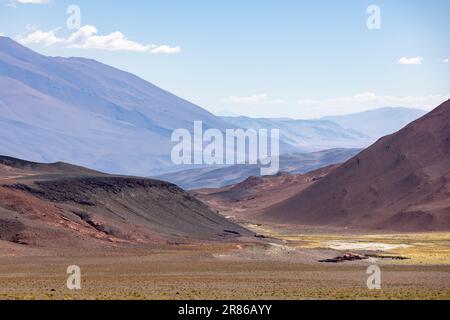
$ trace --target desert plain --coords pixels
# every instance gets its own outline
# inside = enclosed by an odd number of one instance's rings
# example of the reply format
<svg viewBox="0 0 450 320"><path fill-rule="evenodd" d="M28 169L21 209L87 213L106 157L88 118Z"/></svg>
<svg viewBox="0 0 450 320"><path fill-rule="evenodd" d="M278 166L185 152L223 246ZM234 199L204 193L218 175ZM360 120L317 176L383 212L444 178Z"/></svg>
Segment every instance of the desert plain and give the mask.
<svg viewBox="0 0 450 320"><path fill-rule="evenodd" d="M0 299L205 299L450 299L450 233L433 233L369 234L332 230L297 230L290 227L246 223L245 226L256 232L260 238L256 240L247 239L226 243L200 243L176 244L125 251L121 249L86 254L81 251L67 251L55 256L48 252L35 249L25 252L18 252L23 248L12 248L20 245L1 243L2 255L0 259ZM81 269L81 290L69 290L66 285L67 277L66 270L69 265L78 265ZM369 290L367 286L367 266L377 264L381 270L381 290ZM319 261L349 254L368 255L362 260L333 263ZM19 257L5 252L15 252Z"/></svg>

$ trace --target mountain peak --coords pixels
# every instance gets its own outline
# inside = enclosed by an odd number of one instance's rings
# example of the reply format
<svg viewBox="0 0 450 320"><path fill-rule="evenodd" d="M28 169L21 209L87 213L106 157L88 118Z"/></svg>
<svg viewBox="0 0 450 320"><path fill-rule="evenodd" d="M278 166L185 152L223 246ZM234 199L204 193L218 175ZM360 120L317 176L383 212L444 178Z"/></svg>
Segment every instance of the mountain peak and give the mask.
<svg viewBox="0 0 450 320"><path fill-rule="evenodd" d="M178 128L192 129L194 121L201 120L208 127L226 130L228 124L200 107L174 95L134 75L91 59L79 58L48 57L37 53L6 37L0 37L0 136L7 142L0 144L0 154L5 154L38 162L53 162L62 161L93 168L105 172L147 176L155 170L174 165L170 160L171 141L170 136L172 131Z"/></svg>
<svg viewBox="0 0 450 320"><path fill-rule="evenodd" d="M1 36L0 37L0 45L1 45L0 49L8 49L14 47L21 48L25 48L24 46L10 38L11 37Z"/></svg>
<svg viewBox="0 0 450 320"><path fill-rule="evenodd" d="M361 228L412 231L446 230L450 229L450 201L446 192L450 187L449 173L450 169L450 150L449 146L450 136L450 99L426 115L411 123L401 130L380 140L373 145L342 165L316 184L281 203L267 209L264 214L265 219L282 223L296 223L310 225L329 225Z"/></svg>
<svg viewBox="0 0 450 320"><path fill-rule="evenodd" d="M0 37L0 53L14 58L19 60L33 63L37 60L41 60L44 56L28 48L8 37ZM1 59L0 62L1 64Z"/></svg>

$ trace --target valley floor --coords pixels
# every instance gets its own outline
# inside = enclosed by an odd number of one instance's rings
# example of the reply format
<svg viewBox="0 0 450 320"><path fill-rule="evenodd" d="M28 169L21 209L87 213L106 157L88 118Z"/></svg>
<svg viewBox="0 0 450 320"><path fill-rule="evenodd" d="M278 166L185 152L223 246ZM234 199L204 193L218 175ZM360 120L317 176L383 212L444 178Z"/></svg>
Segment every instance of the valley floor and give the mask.
<svg viewBox="0 0 450 320"><path fill-rule="evenodd" d="M369 235L346 232L298 231L279 226L250 225L255 231L266 236L275 236L279 239L264 239L259 242L248 242L206 245L179 245L157 250L143 251L117 256L85 256L79 253L73 257L65 255L60 257L48 256L10 256L0 257L0 299L450 299L450 233L390 234ZM68 265L77 265L81 267L82 290L69 291L66 287ZM368 276L367 267L373 264L379 265L382 272L382 290L368 290L366 283ZM319 261L348 253L371 254L368 259L338 263L324 263Z"/></svg>

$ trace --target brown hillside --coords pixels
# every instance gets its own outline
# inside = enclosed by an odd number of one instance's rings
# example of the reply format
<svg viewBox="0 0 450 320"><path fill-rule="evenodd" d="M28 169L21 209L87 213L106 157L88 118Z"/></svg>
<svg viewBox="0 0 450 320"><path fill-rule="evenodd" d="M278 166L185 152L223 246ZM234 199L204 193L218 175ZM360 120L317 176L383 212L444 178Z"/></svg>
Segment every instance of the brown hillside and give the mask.
<svg viewBox="0 0 450 320"><path fill-rule="evenodd" d="M211 210L201 202L175 185L161 181L143 178L108 175L64 163L48 164L39 164L6 157L0 157L0 240L31 247L50 248L98 248L123 244L135 245L144 244L187 243L198 240L211 241L232 239L242 235L252 235L249 231L227 220Z"/></svg>
<svg viewBox="0 0 450 320"><path fill-rule="evenodd" d="M450 230L450 99L428 114L394 134L381 139L373 145L345 163L323 179L282 202L267 208L261 216L264 220L281 223L291 223L309 225L326 225L412 231L439 230Z"/></svg>

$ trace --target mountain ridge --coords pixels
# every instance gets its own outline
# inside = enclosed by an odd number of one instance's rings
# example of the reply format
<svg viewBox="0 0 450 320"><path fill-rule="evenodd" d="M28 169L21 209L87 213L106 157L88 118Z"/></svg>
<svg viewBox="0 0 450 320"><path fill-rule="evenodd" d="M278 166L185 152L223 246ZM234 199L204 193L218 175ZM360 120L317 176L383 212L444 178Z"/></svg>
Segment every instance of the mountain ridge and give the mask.
<svg viewBox="0 0 450 320"><path fill-rule="evenodd" d="M253 129L257 130L261 128L276 129L280 129L280 139L303 152L307 152L318 151L335 148L361 148L367 146L371 141L369 137L353 129L346 129L334 122L326 120L309 120L282 118L253 118L242 116L237 117L222 117L220 118L235 126L247 129Z"/></svg>
<svg viewBox="0 0 450 320"><path fill-rule="evenodd" d="M260 217L267 221L308 225L326 225L346 227L411 231L450 230L450 125L450 99L429 113L408 125L396 133L381 138L377 142L331 172L324 178L315 184L284 201L267 208Z"/></svg>
<svg viewBox="0 0 450 320"><path fill-rule="evenodd" d="M384 107L361 112L337 116L329 116L323 117L320 119L334 122L345 128L355 130L373 138L377 139L386 135L391 134L399 130L411 122L425 115L427 112L420 109L403 107Z"/></svg>
<svg viewBox="0 0 450 320"><path fill-rule="evenodd" d="M155 178L169 181L178 185L185 189L220 188L231 184L235 184L243 181L251 176L260 176L261 169L261 165L233 165L231 166L212 166L204 168L194 168L156 176ZM337 148L333 149L307 153L296 153L284 154L280 156L280 172L289 173L304 173L338 163L342 163L361 151L360 149L347 149Z"/></svg>
<svg viewBox="0 0 450 320"><path fill-rule="evenodd" d="M76 58L46 57L20 45L9 38L1 37L0 45L0 130L10 143L0 145L0 153L27 159L46 162L65 161L109 172L138 175L149 175L153 169L172 165L170 158L171 143L170 138L172 130L179 128L191 129L194 120L202 120L205 126L225 130L229 125L209 112L150 83L134 75L90 59ZM21 141L30 141L34 145L25 144Z"/></svg>
<svg viewBox="0 0 450 320"><path fill-rule="evenodd" d="M164 245L172 243L193 243L197 241L235 241L241 236L252 236L251 232L227 220L210 209L201 202L175 185L164 181L137 177L110 175L65 163L43 164L2 156L0 160L0 240L33 248L37 247L62 252L69 250L93 250L141 247Z"/></svg>

